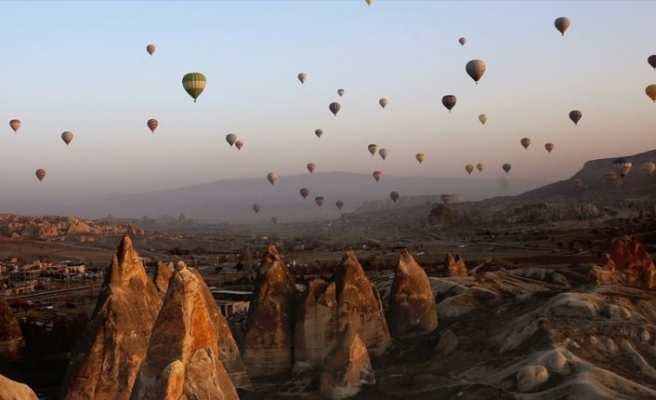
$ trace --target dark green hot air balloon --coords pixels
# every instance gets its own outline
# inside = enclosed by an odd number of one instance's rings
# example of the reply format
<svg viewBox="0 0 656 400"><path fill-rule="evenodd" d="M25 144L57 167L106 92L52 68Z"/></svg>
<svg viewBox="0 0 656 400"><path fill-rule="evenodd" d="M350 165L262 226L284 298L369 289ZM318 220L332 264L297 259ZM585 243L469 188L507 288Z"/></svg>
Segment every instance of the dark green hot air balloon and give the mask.
<svg viewBox="0 0 656 400"><path fill-rule="evenodd" d="M198 97L203 91L206 85L206 77L201 73L197 72L193 72L187 74L183 77L182 82L184 88L187 93L193 98L195 103Z"/></svg>

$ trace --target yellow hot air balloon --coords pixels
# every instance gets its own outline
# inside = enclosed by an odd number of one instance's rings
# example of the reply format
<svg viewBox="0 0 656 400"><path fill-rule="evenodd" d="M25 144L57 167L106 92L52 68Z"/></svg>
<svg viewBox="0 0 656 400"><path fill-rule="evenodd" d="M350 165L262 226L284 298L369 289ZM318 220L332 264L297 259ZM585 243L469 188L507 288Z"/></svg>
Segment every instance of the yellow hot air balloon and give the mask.
<svg viewBox="0 0 656 400"><path fill-rule="evenodd" d="M528 148L531 143L531 142L530 138L526 138L526 137L520 140L521 145L526 149Z"/></svg>
<svg viewBox="0 0 656 400"><path fill-rule="evenodd" d="M648 86L647 86L645 90L646 93L649 98L654 102L656 102L656 84L652 84Z"/></svg>
<svg viewBox="0 0 656 400"><path fill-rule="evenodd" d="M471 164L467 164L465 167L465 169L470 176L472 172L474 168L475 167Z"/></svg>
<svg viewBox="0 0 656 400"><path fill-rule="evenodd" d="M554 25L559 32L560 32L563 37L565 32L569 27L570 25L570 20L566 17L559 17L554 21Z"/></svg>
<svg viewBox="0 0 656 400"><path fill-rule="evenodd" d="M480 163L479 162L476 166L476 167L480 173L481 172L482 172L484 168L484 164Z"/></svg>
<svg viewBox="0 0 656 400"><path fill-rule="evenodd" d="M484 126L488 119L488 116L485 114L480 114L478 118L480 122L481 122Z"/></svg>
<svg viewBox="0 0 656 400"><path fill-rule="evenodd" d="M417 161L421 164L424 160L425 158L425 154L423 153L417 153L415 157Z"/></svg>
<svg viewBox="0 0 656 400"><path fill-rule="evenodd" d="M646 162L642 164L641 169L645 172L650 176L655 170L656 172L656 164L653 162Z"/></svg>

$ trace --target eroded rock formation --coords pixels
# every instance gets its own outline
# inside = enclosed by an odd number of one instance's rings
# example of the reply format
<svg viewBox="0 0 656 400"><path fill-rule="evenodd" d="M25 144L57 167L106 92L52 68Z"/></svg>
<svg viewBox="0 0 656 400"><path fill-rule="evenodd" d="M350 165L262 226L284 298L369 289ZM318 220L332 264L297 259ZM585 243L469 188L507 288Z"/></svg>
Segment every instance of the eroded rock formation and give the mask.
<svg viewBox="0 0 656 400"><path fill-rule="evenodd" d="M450 253L448 253L445 259L444 264L444 275L448 277L451 276L467 276L468 272L464 260L459 256L461 255L456 254L455 257Z"/></svg>
<svg viewBox="0 0 656 400"><path fill-rule="evenodd" d="M147 275L144 267L128 236L124 236L109 267L91 320L87 328L75 346L63 386L63 398L71 400L81 399L106 400L125 399L129 398L139 367L145 356L152 330L160 310L162 302L152 281Z"/></svg>
<svg viewBox="0 0 656 400"><path fill-rule="evenodd" d="M365 385L374 385L376 382L367 348L359 336L356 329L350 323L346 323L338 341L326 357L320 380L320 393L325 397L331 399L344 399L356 395Z"/></svg>
<svg viewBox="0 0 656 400"><path fill-rule="evenodd" d="M173 262L165 263L160 261L157 265L156 275L154 281L156 287L159 295L163 300L168 290L168 286L174 271Z"/></svg>
<svg viewBox="0 0 656 400"><path fill-rule="evenodd" d="M126 225L114 226L107 224L81 219L74 217L50 216L22 216L11 214L0 214L0 235L13 238L48 239L63 237L70 235L93 234L117 234L128 233L134 235L140 235L145 234L143 230L130 225Z"/></svg>
<svg viewBox="0 0 656 400"><path fill-rule="evenodd" d="M18 360L21 356L25 344L22 332L13 312L3 298L0 298L0 360L4 359L12 361Z"/></svg>
<svg viewBox="0 0 656 400"><path fill-rule="evenodd" d="M437 328L438 320L437 305L434 298L428 278L425 272L416 262L412 256L406 249L400 255L398 265L394 277L388 305L387 319L391 334L396 340L405 340L419 338L431 333Z"/></svg>
<svg viewBox="0 0 656 400"><path fill-rule="evenodd" d="M303 300L300 305L294 329L294 361L299 362L306 362L316 367L322 365L325 357L336 342L340 326L337 314L336 286L334 282L329 283L322 279L316 278L309 284Z"/></svg>
<svg viewBox="0 0 656 400"><path fill-rule="evenodd" d="M244 339L241 347L243 360L246 366L248 374L252 377L269 376L290 372L292 365L292 333L294 318L294 308L297 298L297 291L291 275L275 246L270 245L261 262L253 295L251 299Z"/></svg>
<svg viewBox="0 0 656 400"><path fill-rule="evenodd" d="M198 272L190 269L183 263L178 263L170 282L168 291L148 345L147 355L141 366L132 394L132 399L157 400L200 399L238 400L237 392L220 360L217 332L217 328L212 316L218 309L210 293Z"/></svg>
<svg viewBox="0 0 656 400"><path fill-rule="evenodd" d="M38 400L37 395L33 391L33 390L26 385L9 379L1 375L0 376L0 400Z"/></svg>
<svg viewBox="0 0 656 400"><path fill-rule="evenodd" d="M656 288L656 269L652 260L642 244L636 239L630 236L627 236L613 240L612 249L611 255L605 254L605 268L594 268L592 272L598 284L618 284L634 286L648 289L652 289Z"/></svg>

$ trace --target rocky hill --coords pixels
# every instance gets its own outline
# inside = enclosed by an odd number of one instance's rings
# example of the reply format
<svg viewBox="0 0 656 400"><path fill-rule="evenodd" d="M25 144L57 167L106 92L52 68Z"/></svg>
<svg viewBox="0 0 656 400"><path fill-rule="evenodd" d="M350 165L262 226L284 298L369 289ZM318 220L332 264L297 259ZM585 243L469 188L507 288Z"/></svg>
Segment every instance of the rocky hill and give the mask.
<svg viewBox="0 0 656 400"><path fill-rule="evenodd" d="M93 240L93 235L118 234L123 234L140 235L144 234L144 230L130 225L120 225L116 226L68 216L24 216L12 214L0 214L0 236L16 239L21 238L48 240L63 240L69 237L75 237L82 241L89 240Z"/></svg>

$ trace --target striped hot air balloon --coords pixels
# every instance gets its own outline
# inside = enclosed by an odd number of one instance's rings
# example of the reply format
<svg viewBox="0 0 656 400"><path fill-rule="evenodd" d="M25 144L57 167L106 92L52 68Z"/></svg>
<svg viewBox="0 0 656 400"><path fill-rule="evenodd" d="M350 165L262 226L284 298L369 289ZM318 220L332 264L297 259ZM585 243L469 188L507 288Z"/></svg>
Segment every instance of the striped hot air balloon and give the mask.
<svg viewBox="0 0 656 400"><path fill-rule="evenodd" d="M151 44L147 45L146 49L149 55L153 55L156 49L155 45Z"/></svg>
<svg viewBox="0 0 656 400"><path fill-rule="evenodd" d="M183 87L188 94L193 98L195 103L200 95L206 87L206 77L201 73L197 72L193 72L187 74L183 76L182 83Z"/></svg>
<svg viewBox="0 0 656 400"><path fill-rule="evenodd" d="M38 181L43 181L46 175L46 171L43 169L37 169L35 173L36 177L40 180Z"/></svg>
<svg viewBox="0 0 656 400"><path fill-rule="evenodd" d="M147 125L153 134L154 133L158 126L158 120L156 119L150 119L147 121Z"/></svg>

